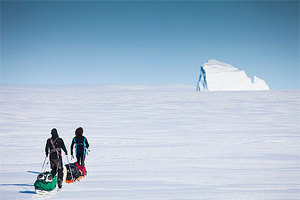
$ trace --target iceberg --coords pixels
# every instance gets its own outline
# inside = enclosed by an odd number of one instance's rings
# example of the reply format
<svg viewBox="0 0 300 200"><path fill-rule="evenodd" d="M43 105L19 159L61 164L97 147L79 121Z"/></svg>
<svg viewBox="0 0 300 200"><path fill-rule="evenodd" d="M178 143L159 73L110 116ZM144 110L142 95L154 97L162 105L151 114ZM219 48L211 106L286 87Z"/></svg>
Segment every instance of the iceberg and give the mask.
<svg viewBox="0 0 300 200"><path fill-rule="evenodd" d="M199 91L237 91L260 90L269 90L269 86L267 85L265 81L255 76L254 77L253 81L248 77L245 71L240 70L232 65L221 62L217 60L207 60L209 61L200 66L200 73L198 81L196 90Z"/></svg>

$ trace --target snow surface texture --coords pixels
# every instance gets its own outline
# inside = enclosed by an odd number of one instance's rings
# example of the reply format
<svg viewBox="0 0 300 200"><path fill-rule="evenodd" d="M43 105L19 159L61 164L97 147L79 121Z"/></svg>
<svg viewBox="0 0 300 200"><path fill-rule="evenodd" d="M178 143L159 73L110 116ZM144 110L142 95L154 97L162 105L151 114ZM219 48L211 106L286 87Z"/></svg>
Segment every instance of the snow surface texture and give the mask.
<svg viewBox="0 0 300 200"><path fill-rule="evenodd" d="M228 64L215 60L210 60L201 66L200 67L200 72L199 79L197 83L197 91L237 91L260 90L269 90L269 88L265 81L254 76L254 81L252 82L245 72L238 69Z"/></svg>
<svg viewBox="0 0 300 200"><path fill-rule="evenodd" d="M82 126L89 141L91 150L86 161L88 176L78 183L64 185L62 190L49 196L50 199L89 199L114 200L165 199L248 200L300 200L300 194L300 91L265 91L197 93L192 86L162 86L156 87L134 86L65 87L15 87L1 86L0 92L1 110L1 158L0 179L1 199L43 199L43 196L35 194L33 184L43 164L45 143L50 134L51 128L56 127L69 149L76 128ZM68 160L63 156L65 165Z"/></svg>

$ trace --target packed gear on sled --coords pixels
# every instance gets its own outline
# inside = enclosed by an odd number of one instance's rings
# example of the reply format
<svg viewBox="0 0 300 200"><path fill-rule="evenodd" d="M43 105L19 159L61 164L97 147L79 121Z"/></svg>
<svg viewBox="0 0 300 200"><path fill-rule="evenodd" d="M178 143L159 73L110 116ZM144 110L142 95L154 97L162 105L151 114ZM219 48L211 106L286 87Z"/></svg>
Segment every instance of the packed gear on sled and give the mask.
<svg viewBox="0 0 300 200"><path fill-rule="evenodd" d="M37 177L37 180L35 181L34 186L36 191L38 190L47 191L51 191L56 187L57 179L55 175L51 175L53 174L50 172L42 172L44 173L40 173Z"/></svg>
<svg viewBox="0 0 300 200"><path fill-rule="evenodd" d="M77 163L78 163L82 166L86 165L84 163L85 158L88 154L89 142L88 144L87 138L83 136L83 129L80 127L76 129L75 134L76 136L73 138L71 146L71 154L73 158L73 148L75 144L75 155L77 159Z"/></svg>
<svg viewBox="0 0 300 200"><path fill-rule="evenodd" d="M61 150L62 148L65 153L67 156L67 151L63 139L58 137L57 129L53 128L51 131L51 133L52 137L47 140L45 150L46 155L47 157L49 153L49 157L51 168L51 173L54 175L58 175L57 185L58 183L59 188L61 188L63 180L63 166Z"/></svg>
<svg viewBox="0 0 300 200"><path fill-rule="evenodd" d="M76 161L74 164L75 164L81 175L81 176L85 176L87 173L85 166L83 166L79 165Z"/></svg>
<svg viewBox="0 0 300 200"><path fill-rule="evenodd" d="M80 179L81 174L80 172L74 163L69 163L71 164L66 164L65 166L67 170L66 183L71 183L77 181L75 180L80 180L81 178Z"/></svg>

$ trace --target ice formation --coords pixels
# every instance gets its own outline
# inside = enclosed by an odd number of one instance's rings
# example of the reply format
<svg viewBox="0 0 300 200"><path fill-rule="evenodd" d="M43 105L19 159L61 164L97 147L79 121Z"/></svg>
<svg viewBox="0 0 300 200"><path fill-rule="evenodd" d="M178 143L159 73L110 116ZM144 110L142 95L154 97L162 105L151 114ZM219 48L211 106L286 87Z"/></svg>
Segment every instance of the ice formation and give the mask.
<svg viewBox="0 0 300 200"><path fill-rule="evenodd" d="M200 72L199 79L197 83L197 91L235 91L258 90L269 90L269 86L267 85L265 81L255 76L254 77L254 81L251 80L244 71L238 69L229 64L224 63L216 60L210 60L204 64L200 68Z"/></svg>

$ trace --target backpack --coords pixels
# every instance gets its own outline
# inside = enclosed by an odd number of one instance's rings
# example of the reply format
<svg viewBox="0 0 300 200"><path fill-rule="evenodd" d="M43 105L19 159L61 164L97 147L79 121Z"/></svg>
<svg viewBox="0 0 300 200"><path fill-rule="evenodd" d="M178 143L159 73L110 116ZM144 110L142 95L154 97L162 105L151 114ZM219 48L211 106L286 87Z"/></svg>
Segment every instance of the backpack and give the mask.
<svg viewBox="0 0 300 200"><path fill-rule="evenodd" d="M86 139L84 136L84 140L83 143L77 143L74 136L74 138L73 138L75 145L75 156L77 156L77 147L79 149L83 149L84 155L85 156L88 154L86 148L86 142L85 144Z"/></svg>

